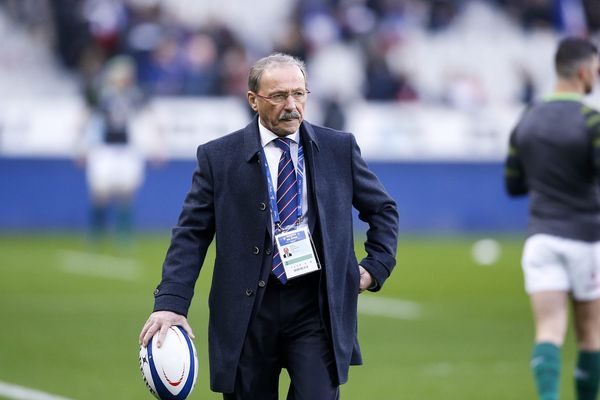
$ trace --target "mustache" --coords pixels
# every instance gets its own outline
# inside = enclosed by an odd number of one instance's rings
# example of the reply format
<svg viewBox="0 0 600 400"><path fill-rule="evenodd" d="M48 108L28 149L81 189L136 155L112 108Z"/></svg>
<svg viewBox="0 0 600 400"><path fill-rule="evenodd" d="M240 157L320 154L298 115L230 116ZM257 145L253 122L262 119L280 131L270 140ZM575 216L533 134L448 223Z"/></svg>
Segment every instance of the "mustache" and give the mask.
<svg viewBox="0 0 600 400"><path fill-rule="evenodd" d="M294 119L300 119L301 117L300 113L296 111L292 111L290 112L284 112L280 115L279 120L286 121L288 121Z"/></svg>

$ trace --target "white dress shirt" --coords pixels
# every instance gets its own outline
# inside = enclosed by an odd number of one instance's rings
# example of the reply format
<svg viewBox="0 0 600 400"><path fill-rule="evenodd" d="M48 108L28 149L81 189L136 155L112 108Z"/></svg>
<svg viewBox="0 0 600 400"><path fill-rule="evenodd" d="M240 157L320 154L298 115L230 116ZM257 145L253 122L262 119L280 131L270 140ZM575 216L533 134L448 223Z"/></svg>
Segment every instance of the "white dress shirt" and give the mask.
<svg viewBox="0 0 600 400"><path fill-rule="evenodd" d="M280 159L283 151L272 141L279 137L279 136L265 128L259 118L259 129L262 147L268 163L270 173L273 180L273 184L277 185L278 167ZM302 191L302 220L299 226L308 226L308 219L307 215L308 210L307 181L308 174L306 173L307 167L306 161L304 164L304 175ZM300 138L299 130L286 137L292 140L290 148L292 161L297 171L298 163L298 145ZM274 229L273 216L271 212L271 220L272 226ZM276 193L276 188L273 189Z"/></svg>

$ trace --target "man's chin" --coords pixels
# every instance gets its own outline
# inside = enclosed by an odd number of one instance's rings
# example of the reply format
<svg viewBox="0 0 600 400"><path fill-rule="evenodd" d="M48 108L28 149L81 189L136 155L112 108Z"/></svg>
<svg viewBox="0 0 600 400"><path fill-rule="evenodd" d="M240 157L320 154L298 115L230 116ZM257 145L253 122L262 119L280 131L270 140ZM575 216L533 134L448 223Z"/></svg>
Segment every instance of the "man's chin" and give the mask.
<svg viewBox="0 0 600 400"><path fill-rule="evenodd" d="M294 119L295 120L284 121L280 121L280 123L276 132L275 133L279 136L286 136L290 135L294 133L299 129L301 121Z"/></svg>

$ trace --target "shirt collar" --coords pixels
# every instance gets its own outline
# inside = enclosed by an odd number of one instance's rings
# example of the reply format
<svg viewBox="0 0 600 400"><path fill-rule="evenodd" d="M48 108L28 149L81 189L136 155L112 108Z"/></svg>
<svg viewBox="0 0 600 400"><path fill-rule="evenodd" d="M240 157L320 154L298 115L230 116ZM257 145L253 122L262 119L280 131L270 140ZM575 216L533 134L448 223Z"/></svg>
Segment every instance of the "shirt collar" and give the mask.
<svg viewBox="0 0 600 400"><path fill-rule="evenodd" d="M258 123L261 141L261 144L263 148L265 147L274 140L280 137L262 125L260 117ZM299 135L299 131L297 131L291 135L285 136L293 141L293 142L298 143Z"/></svg>

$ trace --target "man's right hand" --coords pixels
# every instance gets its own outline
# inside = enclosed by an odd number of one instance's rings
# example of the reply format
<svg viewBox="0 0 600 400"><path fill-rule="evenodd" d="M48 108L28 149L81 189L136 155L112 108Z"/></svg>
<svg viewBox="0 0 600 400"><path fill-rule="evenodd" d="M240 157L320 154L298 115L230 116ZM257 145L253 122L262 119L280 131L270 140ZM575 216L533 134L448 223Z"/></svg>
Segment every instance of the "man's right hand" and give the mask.
<svg viewBox="0 0 600 400"><path fill-rule="evenodd" d="M191 339L195 339L193 332L185 316L183 316L170 311L159 311L152 313L146 322L139 336L139 343L145 347L146 347L150 339L159 331L157 346L160 347L164 341L168 330L171 326L178 325L182 327L187 333Z"/></svg>

